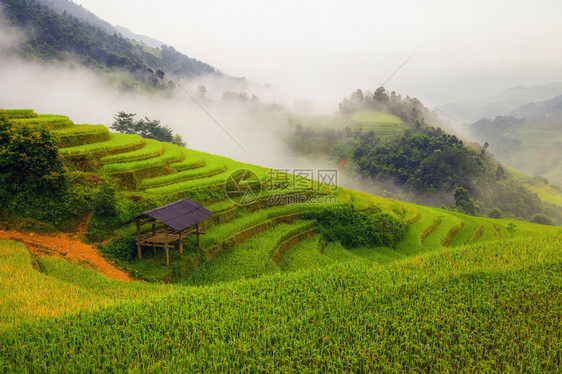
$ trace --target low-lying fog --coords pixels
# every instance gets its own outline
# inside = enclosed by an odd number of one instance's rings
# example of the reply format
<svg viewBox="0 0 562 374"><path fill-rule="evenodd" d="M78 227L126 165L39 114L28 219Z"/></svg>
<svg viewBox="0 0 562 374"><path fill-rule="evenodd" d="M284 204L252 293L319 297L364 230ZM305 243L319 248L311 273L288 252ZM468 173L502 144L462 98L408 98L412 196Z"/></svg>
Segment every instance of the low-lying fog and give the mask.
<svg viewBox="0 0 562 374"><path fill-rule="evenodd" d="M283 112L256 109L251 105L241 105L237 103L226 103L219 100L202 99L198 97L197 86L206 83L206 87L217 86L216 82L201 80L194 82L180 81L181 85L196 99L203 109L179 87L171 95L126 93L104 84L104 78L82 68L65 68L7 58L2 58L0 66L0 108L32 108L38 113L65 114L77 124L103 124L109 126L113 121L113 116L120 111L137 114L137 119L145 117L159 120L182 136L190 148L224 156L250 163L279 168L294 167L312 167L315 161L291 157L282 136L293 132ZM208 90L206 96L220 98L220 93Z"/></svg>

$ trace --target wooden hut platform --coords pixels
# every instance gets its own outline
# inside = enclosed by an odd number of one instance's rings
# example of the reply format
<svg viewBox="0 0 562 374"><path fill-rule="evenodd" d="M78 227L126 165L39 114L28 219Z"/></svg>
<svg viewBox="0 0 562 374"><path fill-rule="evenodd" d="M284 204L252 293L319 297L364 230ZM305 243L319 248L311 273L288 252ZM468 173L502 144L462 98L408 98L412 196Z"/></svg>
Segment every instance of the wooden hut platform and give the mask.
<svg viewBox="0 0 562 374"><path fill-rule="evenodd" d="M186 198L167 205L144 212L121 225L121 226L135 222L137 226L137 237L136 241L138 258L142 260L142 246L151 246L156 253L156 247L164 247L166 254L166 264L169 265L169 245L175 241L179 241L179 249L181 254L183 254L183 241L187 235L193 234L197 235L197 244L200 248L200 236L202 233L198 224L205 219L210 217L215 214L192 200ZM141 236L141 226L146 224L151 224L153 229L147 234ZM157 229L157 225L162 227Z"/></svg>

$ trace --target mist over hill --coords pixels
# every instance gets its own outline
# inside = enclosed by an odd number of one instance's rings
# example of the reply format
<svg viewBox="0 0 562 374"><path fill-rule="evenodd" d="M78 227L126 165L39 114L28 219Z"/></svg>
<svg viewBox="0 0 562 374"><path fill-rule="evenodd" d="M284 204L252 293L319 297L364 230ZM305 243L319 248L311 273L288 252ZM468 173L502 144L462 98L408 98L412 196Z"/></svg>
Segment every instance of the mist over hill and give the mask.
<svg viewBox="0 0 562 374"><path fill-rule="evenodd" d="M136 34L127 28L119 25L114 26L120 34L129 39L137 41L150 47L156 48L160 48L164 45L168 45L165 43L145 35Z"/></svg>
<svg viewBox="0 0 562 374"><path fill-rule="evenodd" d="M520 106L532 102L538 102L547 100L562 94L562 82L556 82L542 85L528 86L518 86L507 89L496 95L480 99L448 103L439 107L440 111L459 121L472 122L476 121L482 118L494 118L500 115L505 115Z"/></svg>
<svg viewBox="0 0 562 374"><path fill-rule="evenodd" d="M509 116L526 119L532 121L537 121L547 123L562 123L562 94L546 101L529 103L522 105L508 113Z"/></svg>

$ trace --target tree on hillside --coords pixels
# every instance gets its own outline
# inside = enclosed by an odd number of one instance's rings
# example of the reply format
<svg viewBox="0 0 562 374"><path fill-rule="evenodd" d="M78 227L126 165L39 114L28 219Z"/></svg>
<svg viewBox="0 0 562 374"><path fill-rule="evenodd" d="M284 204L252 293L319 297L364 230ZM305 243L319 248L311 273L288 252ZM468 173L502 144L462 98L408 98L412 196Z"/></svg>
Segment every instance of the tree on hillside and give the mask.
<svg viewBox="0 0 562 374"><path fill-rule="evenodd" d="M119 222L120 213L117 207L117 199L115 195L116 191L114 186L109 181L102 181L98 187L98 190L92 195L92 213L89 218L88 223L88 237L92 240L99 241L104 239L113 233L115 228Z"/></svg>
<svg viewBox="0 0 562 374"><path fill-rule="evenodd" d="M469 196L469 192L465 188L461 187L457 187L455 190L454 195L456 206L458 208L464 213L471 215L475 215L477 213L477 209L473 201Z"/></svg>
<svg viewBox="0 0 562 374"><path fill-rule="evenodd" d="M377 101L385 103L389 101L389 97L388 96L385 88L381 86L382 87L377 88L374 95L374 99Z"/></svg>
<svg viewBox="0 0 562 374"><path fill-rule="evenodd" d="M130 134L138 134L145 138L154 139L159 141L172 143L182 147L187 146L180 135L176 134L167 126L163 125L157 120L150 120L148 116L135 122L134 118L137 114L127 113L122 111L114 116L114 122L110 127L118 132Z"/></svg>
<svg viewBox="0 0 562 374"><path fill-rule="evenodd" d="M32 218L52 224L58 227L62 227L83 213L84 204L69 186L67 174L58 153L56 138L46 129L23 126L12 127L5 116L0 115L0 210L4 210L15 218Z"/></svg>
<svg viewBox="0 0 562 374"><path fill-rule="evenodd" d="M367 134L358 139L353 154L353 159L356 163L360 171L374 178L386 179L391 178L395 179L406 187L421 193L432 193L440 191L452 191L455 187L460 185L469 186L473 178L480 175L479 165L482 161L479 155L467 147L455 136L447 135L439 128L425 127L415 134L408 130L402 135L395 138L383 139L372 133Z"/></svg>
<svg viewBox="0 0 562 374"><path fill-rule="evenodd" d="M6 120L0 119L0 183L1 195L0 199L4 202L11 199L20 192L29 192L39 195L43 193L55 194L65 188L65 172L58 154L55 138L46 129L34 129L27 127L10 128Z"/></svg>
<svg viewBox="0 0 562 374"><path fill-rule="evenodd" d="M531 222L544 225L555 225L555 222L549 217L544 214L542 214L538 213L538 214L533 215L530 220L530 222Z"/></svg>
<svg viewBox="0 0 562 374"><path fill-rule="evenodd" d="M249 101L249 97L247 93L245 92L241 92L237 93L232 91L224 91L220 101L227 102L236 102L245 103Z"/></svg>

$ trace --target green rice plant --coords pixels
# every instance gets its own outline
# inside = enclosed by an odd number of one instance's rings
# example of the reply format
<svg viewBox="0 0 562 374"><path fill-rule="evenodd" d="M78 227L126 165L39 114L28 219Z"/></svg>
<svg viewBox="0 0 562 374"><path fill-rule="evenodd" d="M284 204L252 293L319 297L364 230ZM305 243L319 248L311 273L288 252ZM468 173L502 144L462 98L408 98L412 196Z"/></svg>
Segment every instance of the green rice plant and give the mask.
<svg viewBox="0 0 562 374"><path fill-rule="evenodd" d="M58 144L60 148L72 147L82 145L101 142L110 140L110 136L109 131L105 125L75 125L74 126L66 127L61 129L53 130L52 132L58 140Z"/></svg>
<svg viewBox="0 0 562 374"><path fill-rule="evenodd" d="M295 204L276 206L266 209L262 209L242 216L224 224L219 225L208 228L205 235L201 240L201 244L204 248L208 248L223 242L227 242L229 237L235 235L244 230L267 222L271 220L301 214L307 211L316 211L325 206L321 204L305 204Z"/></svg>
<svg viewBox="0 0 562 374"><path fill-rule="evenodd" d="M44 126L50 129L58 129L75 125L67 116L60 115L46 114L40 114L36 117L17 119L13 119L9 121L16 125L39 126Z"/></svg>
<svg viewBox="0 0 562 374"><path fill-rule="evenodd" d="M163 154L165 149L164 147L164 143L153 139L144 139L145 143L143 147L139 149L129 152L105 156L100 159L102 164L111 164L145 160L146 159L157 157Z"/></svg>
<svg viewBox="0 0 562 374"><path fill-rule="evenodd" d="M142 147L145 143L144 139L138 135L134 134L122 134L110 133L110 138L108 141L77 146L59 149L59 153L63 156L72 157L88 155L98 157L109 154L121 152L125 152Z"/></svg>
<svg viewBox="0 0 562 374"><path fill-rule="evenodd" d="M534 185L530 183L525 183L524 186L532 192L537 194L539 198L543 201L548 203L553 204L559 207L562 207L562 192L553 188L549 185L542 184L540 185Z"/></svg>
<svg viewBox="0 0 562 374"><path fill-rule="evenodd" d="M451 228L443 238L441 241L441 246L445 247L449 246L454 238L460 233L464 226L464 222L460 221L459 223Z"/></svg>
<svg viewBox="0 0 562 374"><path fill-rule="evenodd" d="M256 236L230 252L213 259L223 263L204 273L193 283L205 285L177 287L165 297L142 297L110 307L33 321L24 321L2 329L0 336L0 367L3 372L169 372L475 372L527 372L556 373L560 371L562 295L559 288L562 281L562 236L554 235L515 239L447 249L385 264L361 262L352 259L327 266L290 272L280 272L267 256L266 249L282 235L284 228ZM209 285L212 279L222 276L227 282ZM3 303L2 307L17 309L19 305Z"/></svg>
<svg viewBox="0 0 562 374"><path fill-rule="evenodd" d="M268 274L274 274L281 270L270 257L272 251L278 243L290 233L309 227L314 222L306 221L296 221L290 224L286 223L281 223L273 227L266 231L260 232L253 237L235 246L227 252L222 253L208 262L185 280L184 284L189 285L200 285L254 278Z"/></svg>
<svg viewBox="0 0 562 374"><path fill-rule="evenodd" d="M180 171L189 170L198 168L203 167L206 165L204 160L202 159L197 159L195 160L186 160L176 163L170 165L171 168L179 172Z"/></svg>
<svg viewBox="0 0 562 374"><path fill-rule="evenodd" d="M477 241L478 240L481 238L485 231L485 229L483 225L482 224L478 224L470 236L465 243L466 244Z"/></svg>
<svg viewBox="0 0 562 374"><path fill-rule="evenodd" d="M272 250L270 254L271 259L277 264L279 264L285 252L295 245L304 240L310 238L314 236L318 233L318 229L316 221L309 221L307 225L294 227L293 229L280 238Z"/></svg>
<svg viewBox="0 0 562 374"><path fill-rule="evenodd" d="M207 178L222 173L226 171L226 166L219 161L221 160L211 160L206 166L191 170L187 170L166 175L142 180L141 186L144 188L153 188L172 184L184 181L202 178Z"/></svg>
<svg viewBox="0 0 562 374"><path fill-rule="evenodd" d="M412 224L420 220L421 216L421 215L418 209L411 205L409 205L410 215L406 217L405 218L405 219L408 224Z"/></svg>
<svg viewBox="0 0 562 374"><path fill-rule="evenodd" d="M146 193L159 195L180 194L189 192L195 190L206 189L215 187L224 189L224 185L231 173L239 169L248 169L254 171L262 181L266 179L266 169L264 168L238 162L227 158L219 157L219 160L222 160L226 169L225 171L207 178L189 180L154 188L150 188L146 189ZM212 161L206 157L206 162L210 162Z"/></svg>
<svg viewBox="0 0 562 374"><path fill-rule="evenodd" d="M364 110L356 112L353 116L352 120L357 122L364 123L375 123L380 124L384 123L393 124L403 124L403 121L398 117L394 115L387 113L380 112L369 110Z"/></svg>
<svg viewBox="0 0 562 374"><path fill-rule="evenodd" d="M283 255L280 260L279 266L284 271L295 271L315 269L327 266L332 265L338 262L344 262L353 257L353 252L340 247L335 243L327 242L322 235L317 234L308 239L301 240L296 244L288 249ZM339 255L335 256L332 255L332 249L336 252L345 251L346 253L342 256Z"/></svg>
<svg viewBox="0 0 562 374"><path fill-rule="evenodd" d="M502 238L502 236L503 236L501 231L496 225L492 225L493 233L494 237L498 238Z"/></svg>
<svg viewBox="0 0 562 374"><path fill-rule="evenodd" d="M437 229L441 223L441 221L442 217L437 217L432 223L432 224L425 229L425 230L420 233L419 237L420 243L424 243L422 242Z"/></svg>
<svg viewBox="0 0 562 374"><path fill-rule="evenodd" d="M18 119L35 118L39 116L33 111L35 110L32 109L7 109L3 110L0 110L0 113L3 113L7 115L9 119Z"/></svg>
<svg viewBox="0 0 562 374"><path fill-rule="evenodd" d="M164 143L164 152L159 156L139 161L126 162L111 164L107 164L102 167L103 171L110 174L125 173L158 167L166 165L167 163L178 159L181 155L181 148L174 144L168 143Z"/></svg>
<svg viewBox="0 0 562 374"><path fill-rule="evenodd" d="M76 266L59 258L49 257L34 258L23 244L11 241L0 241L0 297L2 301L0 305L0 328L15 323L24 319L34 319L38 317L55 316L79 310L94 309L124 301L159 293L166 293L174 289L156 285L143 285L139 283L126 283L107 278L96 271Z"/></svg>
<svg viewBox="0 0 562 374"><path fill-rule="evenodd" d="M205 166L205 161L200 157L202 153L185 148L182 151L182 161L175 163L171 164L170 167L178 172L186 170L193 169Z"/></svg>

